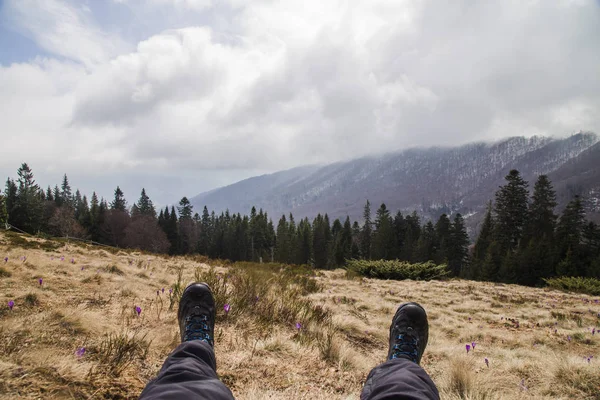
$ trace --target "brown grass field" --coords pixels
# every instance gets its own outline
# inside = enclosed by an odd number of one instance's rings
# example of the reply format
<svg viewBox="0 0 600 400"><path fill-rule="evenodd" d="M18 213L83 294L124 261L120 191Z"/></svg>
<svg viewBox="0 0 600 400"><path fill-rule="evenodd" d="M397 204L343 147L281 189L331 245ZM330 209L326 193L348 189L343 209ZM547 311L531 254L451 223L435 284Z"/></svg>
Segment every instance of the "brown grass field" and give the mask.
<svg viewBox="0 0 600 400"><path fill-rule="evenodd" d="M430 339L422 364L438 386L443 399L600 399L600 333L592 334L592 329L600 329L600 305L597 297L517 286L456 280L421 282L348 278L343 270L327 271L292 270L257 264L230 264L198 258L167 257L41 240L0 233L0 397L6 399L97 398L136 398L178 342L177 297L184 285L201 278L213 286L218 308L215 345L219 375L238 399L357 399L368 371L386 358L389 322L399 303L417 300L429 313ZM476 341L476 348L467 354L465 345ZM224 315L223 303L231 304L230 315ZM143 309L138 317L133 309L136 305ZM84 346L86 352L80 356L75 353ZM12 312L7 305L11 299L15 304Z"/></svg>

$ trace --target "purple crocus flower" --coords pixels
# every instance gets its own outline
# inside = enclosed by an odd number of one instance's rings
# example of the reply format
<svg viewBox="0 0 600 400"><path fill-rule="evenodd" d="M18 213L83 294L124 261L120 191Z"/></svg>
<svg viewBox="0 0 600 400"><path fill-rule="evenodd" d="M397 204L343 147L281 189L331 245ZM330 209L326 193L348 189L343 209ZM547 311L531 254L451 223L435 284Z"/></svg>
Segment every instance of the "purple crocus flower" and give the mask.
<svg viewBox="0 0 600 400"><path fill-rule="evenodd" d="M40 278L38 280L40 286L44 285L43 284L43 280L44 279Z"/></svg>
<svg viewBox="0 0 600 400"><path fill-rule="evenodd" d="M82 266L81 269L82 272L84 270L84 266Z"/></svg>
<svg viewBox="0 0 600 400"><path fill-rule="evenodd" d="M470 323L472 319L472 317L469 317L468 320Z"/></svg>
<svg viewBox="0 0 600 400"><path fill-rule="evenodd" d="M61 256L60 260L63 261L65 260L65 257L63 256Z"/></svg>
<svg viewBox="0 0 600 400"><path fill-rule="evenodd" d="M594 335L596 331L596 329L594 328L592 328L592 335Z"/></svg>
<svg viewBox="0 0 600 400"><path fill-rule="evenodd" d="M70 262L73 264L75 264L75 261L73 257Z"/></svg>
<svg viewBox="0 0 600 400"><path fill-rule="evenodd" d="M142 310L141 307L137 306L135 306L135 312L136 312L139 317L140 315Z"/></svg>
<svg viewBox="0 0 600 400"><path fill-rule="evenodd" d="M86 351L85 347L80 347L82 348L78 348L76 352L77 357L81 358L85 353Z"/></svg>
<svg viewBox="0 0 600 400"><path fill-rule="evenodd" d="M172 294L173 290L171 287L169 290L169 294Z"/></svg>
<svg viewBox="0 0 600 400"><path fill-rule="evenodd" d="M24 263L27 259L27 257L25 256L24 257L23 255L22 260Z"/></svg>
<svg viewBox="0 0 600 400"><path fill-rule="evenodd" d="M296 322L296 324L295 325L297 330L300 331L302 328L302 324L300 322Z"/></svg>
<svg viewBox="0 0 600 400"><path fill-rule="evenodd" d="M163 294L165 290L165 289L163 286L162 291Z"/></svg>
<svg viewBox="0 0 600 400"><path fill-rule="evenodd" d="M487 367L489 368L489 362L488 358L484 358L484 361Z"/></svg>
<svg viewBox="0 0 600 400"><path fill-rule="evenodd" d="M471 346L469 344L465 344L467 345L465 346L467 354L468 354L471 349Z"/></svg>
<svg viewBox="0 0 600 400"><path fill-rule="evenodd" d="M160 294L160 292L158 289L156 292L157 296L161 295Z"/></svg>
<svg viewBox="0 0 600 400"><path fill-rule="evenodd" d="M226 314L227 315L231 308L229 304L225 304L224 306L224 310Z"/></svg>
<svg viewBox="0 0 600 400"><path fill-rule="evenodd" d="M8 261L8 257L4 257L4 262L7 263Z"/></svg>
<svg viewBox="0 0 600 400"><path fill-rule="evenodd" d="M472 342L471 345L473 350L474 350L476 346L476 342Z"/></svg>
<svg viewBox="0 0 600 400"><path fill-rule="evenodd" d="M11 300L8 302L8 306L10 310L12 310L15 304L13 300Z"/></svg>
<svg viewBox="0 0 600 400"><path fill-rule="evenodd" d="M570 341L572 340L570 335L568 336L567 337L568 342L572 342Z"/></svg>

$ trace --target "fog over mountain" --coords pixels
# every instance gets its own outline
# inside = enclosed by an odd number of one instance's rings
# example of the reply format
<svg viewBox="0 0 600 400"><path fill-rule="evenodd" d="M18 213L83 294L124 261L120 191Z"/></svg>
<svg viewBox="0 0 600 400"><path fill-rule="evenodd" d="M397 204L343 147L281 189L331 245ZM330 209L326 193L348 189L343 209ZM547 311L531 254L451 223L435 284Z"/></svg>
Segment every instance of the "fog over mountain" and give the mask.
<svg viewBox="0 0 600 400"><path fill-rule="evenodd" d="M252 206L266 210L274 220L291 211L295 217L313 217L318 213L327 213L333 218L349 216L354 220L362 220L362 210L367 199L376 207L383 202L393 211L411 212L415 210L426 218L435 218L442 213L459 212L468 217L471 228L475 228L486 203L494 197L495 190L504 183L504 177L510 169L518 169L529 183L531 190L538 175L548 174L558 192L559 210L576 194L585 197L590 213L600 213L600 138L592 133L581 133L562 139L535 136L531 138L514 137L492 143L475 143L454 147L413 148L398 152L324 165L307 166L255 177L215 190L195 196L191 200L198 213L206 205L209 210L248 213Z"/></svg>

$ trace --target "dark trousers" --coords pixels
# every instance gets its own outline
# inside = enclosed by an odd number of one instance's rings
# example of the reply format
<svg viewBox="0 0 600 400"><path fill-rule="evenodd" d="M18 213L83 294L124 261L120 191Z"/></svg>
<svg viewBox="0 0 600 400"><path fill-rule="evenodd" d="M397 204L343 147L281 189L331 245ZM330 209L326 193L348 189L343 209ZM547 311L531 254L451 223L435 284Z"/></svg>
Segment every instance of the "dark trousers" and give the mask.
<svg viewBox="0 0 600 400"><path fill-rule="evenodd" d="M228 400L233 399L232 393L218 378L216 374L216 362L213 349L206 342L194 340L180 344L168 357L156 378L147 385L140 395L140 400L161 399L187 399ZM401 399L412 400L422 400L439 399L439 394L435 385L424 370L418 365L408 360L402 359L395 359L387 361L373 369L370 373L361 394L361 400Z"/></svg>

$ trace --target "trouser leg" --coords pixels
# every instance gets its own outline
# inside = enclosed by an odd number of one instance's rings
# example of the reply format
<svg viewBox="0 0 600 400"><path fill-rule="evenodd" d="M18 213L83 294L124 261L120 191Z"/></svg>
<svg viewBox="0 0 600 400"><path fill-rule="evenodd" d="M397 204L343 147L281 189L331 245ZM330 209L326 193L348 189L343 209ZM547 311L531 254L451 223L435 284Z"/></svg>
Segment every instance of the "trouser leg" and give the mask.
<svg viewBox="0 0 600 400"><path fill-rule="evenodd" d="M194 340L180 344L168 357L156 378L147 385L140 395L140 399L146 400L155 399L185 399L230 400L234 398L231 392L218 378L216 372L216 361L213 349L209 344L203 341Z"/></svg>
<svg viewBox="0 0 600 400"><path fill-rule="evenodd" d="M375 400L392 399L397 400L401 399L410 400L439 400L439 393L435 385L429 376L418 364L403 358L398 358L387 361L373 369L370 373L365 384L361 394L361 400Z"/></svg>

